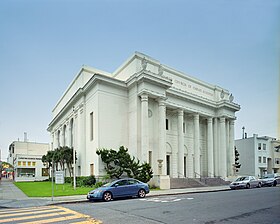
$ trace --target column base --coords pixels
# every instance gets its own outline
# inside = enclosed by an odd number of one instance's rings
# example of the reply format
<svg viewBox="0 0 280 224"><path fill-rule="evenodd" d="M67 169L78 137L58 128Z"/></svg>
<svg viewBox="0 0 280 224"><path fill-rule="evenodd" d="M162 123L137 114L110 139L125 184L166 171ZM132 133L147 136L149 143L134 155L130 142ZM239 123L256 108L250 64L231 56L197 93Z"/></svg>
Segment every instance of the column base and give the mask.
<svg viewBox="0 0 280 224"><path fill-rule="evenodd" d="M152 179L149 182L149 184L153 186L158 187L161 189L170 189L170 179L169 175L154 175Z"/></svg>

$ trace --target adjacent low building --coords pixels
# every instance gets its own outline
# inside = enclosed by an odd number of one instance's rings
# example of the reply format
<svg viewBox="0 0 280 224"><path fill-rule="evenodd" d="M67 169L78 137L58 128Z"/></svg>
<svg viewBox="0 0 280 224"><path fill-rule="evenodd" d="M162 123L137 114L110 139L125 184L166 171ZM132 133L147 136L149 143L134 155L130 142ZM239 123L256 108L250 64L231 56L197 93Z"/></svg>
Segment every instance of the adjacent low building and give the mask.
<svg viewBox="0 0 280 224"><path fill-rule="evenodd" d="M49 143L39 143L23 141L15 141L10 144L9 149L8 161L7 162L14 166L14 181L38 181L48 179L49 175L48 170L42 162L42 156L46 154L49 149Z"/></svg>
<svg viewBox="0 0 280 224"><path fill-rule="evenodd" d="M236 118L235 114L241 107L234 102L233 95L226 89L202 81L171 68L144 54L136 52L113 73L109 73L87 66L83 66L52 111L52 119L48 127L51 137L51 148L54 149L64 145L75 148L77 155L76 172L78 176L97 175L104 175L104 167L96 153L97 148L112 148L117 149L122 145L128 148L130 154L143 162L145 161L151 164L155 176L162 176L174 178L197 177L205 176L209 177L220 176L224 178L233 174L234 153L234 122Z"/></svg>
<svg viewBox="0 0 280 224"><path fill-rule="evenodd" d="M235 144L240 155L239 158L239 162L241 165L238 174L243 175L263 176L268 173L280 173L280 141L275 138L264 136L259 137L257 134L254 134L253 137L235 140Z"/></svg>

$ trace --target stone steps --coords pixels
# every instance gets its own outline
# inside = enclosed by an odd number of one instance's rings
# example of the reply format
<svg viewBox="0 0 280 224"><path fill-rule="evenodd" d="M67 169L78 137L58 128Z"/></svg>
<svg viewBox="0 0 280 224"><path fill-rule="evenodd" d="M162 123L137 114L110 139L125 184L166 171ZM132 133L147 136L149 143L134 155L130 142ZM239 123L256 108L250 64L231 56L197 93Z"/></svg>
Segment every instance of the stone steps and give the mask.
<svg viewBox="0 0 280 224"><path fill-rule="evenodd" d="M230 183L218 177L216 178L203 177L201 178L170 178L170 187L171 189L188 188L200 187L211 186L216 186L227 185Z"/></svg>

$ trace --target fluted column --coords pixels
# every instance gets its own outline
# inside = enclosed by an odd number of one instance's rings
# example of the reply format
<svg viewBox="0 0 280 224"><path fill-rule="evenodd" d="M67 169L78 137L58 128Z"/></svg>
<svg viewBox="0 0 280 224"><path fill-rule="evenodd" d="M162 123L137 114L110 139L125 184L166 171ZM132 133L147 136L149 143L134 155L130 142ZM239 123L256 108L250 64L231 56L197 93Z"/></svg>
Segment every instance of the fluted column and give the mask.
<svg viewBox="0 0 280 224"><path fill-rule="evenodd" d="M201 175L200 164L200 151L199 132L199 114L195 114L194 117L194 148L195 164L195 177L199 177Z"/></svg>
<svg viewBox="0 0 280 224"><path fill-rule="evenodd" d="M230 160L228 165L230 166L230 171L229 175L232 176L233 174L233 164L235 163L234 148L234 128L235 122L234 120L230 120L229 125L229 156Z"/></svg>
<svg viewBox="0 0 280 224"><path fill-rule="evenodd" d="M227 164L226 147L226 130L225 119L226 118L222 117L220 119L220 153L220 163L219 161L220 167L220 172L219 172L222 177L226 177L227 175Z"/></svg>
<svg viewBox="0 0 280 224"><path fill-rule="evenodd" d="M214 176L219 176L219 153L218 155L219 149L218 132L218 119L219 118L215 117L214 120L213 137L214 148L213 153L214 151Z"/></svg>
<svg viewBox="0 0 280 224"><path fill-rule="evenodd" d="M147 162L148 158L147 157L147 152L149 147L148 130L148 95L146 94L142 94L141 97L141 161L143 162Z"/></svg>
<svg viewBox="0 0 280 224"><path fill-rule="evenodd" d="M207 121L207 137L208 159L208 175L209 177L213 177L214 175L214 168L213 145L213 127L212 122L213 124L212 118L208 118Z"/></svg>
<svg viewBox="0 0 280 224"><path fill-rule="evenodd" d="M164 175L166 174L166 129L165 125L166 119L166 109L165 102L163 99L159 99L158 101L159 105L159 114L158 118L159 126L159 141L158 158L157 163L158 161L158 174L161 175L161 174Z"/></svg>
<svg viewBox="0 0 280 224"><path fill-rule="evenodd" d="M183 178L184 176L184 143L183 126L183 118L184 114L183 110L178 110L178 176L179 178Z"/></svg>

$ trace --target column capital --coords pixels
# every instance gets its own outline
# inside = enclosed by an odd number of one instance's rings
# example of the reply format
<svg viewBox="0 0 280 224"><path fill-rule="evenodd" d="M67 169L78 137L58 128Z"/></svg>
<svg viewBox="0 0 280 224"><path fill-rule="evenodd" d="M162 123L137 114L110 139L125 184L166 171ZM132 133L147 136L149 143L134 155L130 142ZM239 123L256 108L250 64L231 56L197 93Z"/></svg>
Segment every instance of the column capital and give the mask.
<svg viewBox="0 0 280 224"><path fill-rule="evenodd" d="M220 118L220 123L225 123L225 117L220 117L219 120Z"/></svg>
<svg viewBox="0 0 280 224"><path fill-rule="evenodd" d="M208 125L209 123L213 123L213 117L208 117L207 120Z"/></svg>
<svg viewBox="0 0 280 224"><path fill-rule="evenodd" d="M144 93L140 95L142 103L144 101L148 101L148 94L146 93Z"/></svg>
<svg viewBox="0 0 280 224"><path fill-rule="evenodd" d="M197 113L193 114L194 121L195 120L199 120L199 115L200 114Z"/></svg>
<svg viewBox="0 0 280 224"><path fill-rule="evenodd" d="M178 115L179 116L183 116L184 114L184 113L183 109L179 109L181 108L177 109Z"/></svg>
<svg viewBox="0 0 280 224"><path fill-rule="evenodd" d="M231 119L230 121L229 119L229 124L232 125L236 124L235 123L235 120Z"/></svg>

